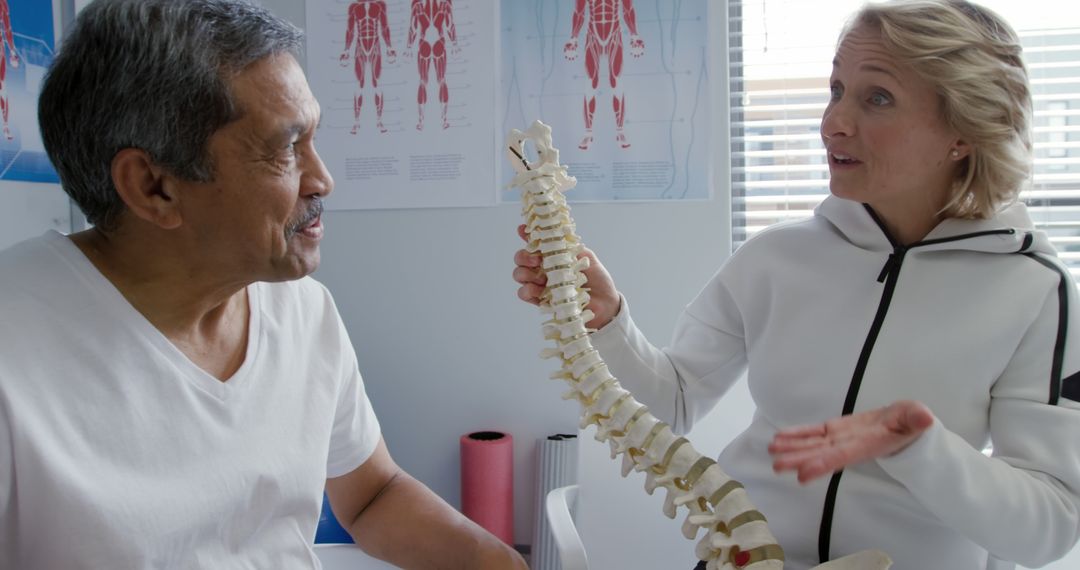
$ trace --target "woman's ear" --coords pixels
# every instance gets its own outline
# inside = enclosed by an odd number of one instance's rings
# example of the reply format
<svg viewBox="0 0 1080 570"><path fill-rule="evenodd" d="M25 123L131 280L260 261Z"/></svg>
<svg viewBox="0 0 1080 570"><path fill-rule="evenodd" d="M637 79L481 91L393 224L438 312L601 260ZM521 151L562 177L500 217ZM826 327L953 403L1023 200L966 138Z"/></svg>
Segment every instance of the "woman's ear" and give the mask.
<svg viewBox="0 0 1080 570"><path fill-rule="evenodd" d="M114 156L111 166L111 173L114 186L130 212L139 218L163 229L176 229L182 222L179 206L179 196L174 186L168 183L171 178L164 175L163 169L155 164L147 152L136 148L123 148Z"/></svg>
<svg viewBox="0 0 1080 570"><path fill-rule="evenodd" d="M963 141L958 139L951 147L949 154L949 158L955 161L959 161L968 157L971 151L970 145Z"/></svg>

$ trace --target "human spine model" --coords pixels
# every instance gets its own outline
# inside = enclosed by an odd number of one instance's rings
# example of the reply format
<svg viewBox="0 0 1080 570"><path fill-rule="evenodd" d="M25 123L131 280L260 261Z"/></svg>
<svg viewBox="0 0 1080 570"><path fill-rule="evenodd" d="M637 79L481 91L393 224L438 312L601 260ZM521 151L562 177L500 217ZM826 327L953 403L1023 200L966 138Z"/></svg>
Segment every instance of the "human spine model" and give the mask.
<svg viewBox="0 0 1080 570"><path fill-rule="evenodd" d="M559 151L552 145L551 128L537 120L526 132L513 130L508 141L508 155L517 173L511 186L521 188L529 252L540 252L548 281L539 307L552 318L543 324L544 338L555 341L558 347L545 349L540 356L561 359L562 367L551 378L565 380L572 388L563 398L576 400L582 405L581 428L596 425L596 440L609 443L613 459L622 454L622 474L624 478L631 470L645 473L645 491L651 495L658 486L668 490L662 512L673 519L681 506L688 511L682 526L683 536L692 540L705 528L704 537L696 544L695 555L706 563L706 570L782 570L785 555L767 526L765 518L751 503L742 485L723 472L715 461L697 452L686 438L677 435L620 385L591 343L585 324L595 316L587 307L589 300L584 272L590 261L577 257L583 248L563 193L577 184L559 163ZM867 551L817 567L821 570L873 570L889 568L888 558L879 552ZM533 145L538 159L529 163L524 146L526 140Z"/></svg>

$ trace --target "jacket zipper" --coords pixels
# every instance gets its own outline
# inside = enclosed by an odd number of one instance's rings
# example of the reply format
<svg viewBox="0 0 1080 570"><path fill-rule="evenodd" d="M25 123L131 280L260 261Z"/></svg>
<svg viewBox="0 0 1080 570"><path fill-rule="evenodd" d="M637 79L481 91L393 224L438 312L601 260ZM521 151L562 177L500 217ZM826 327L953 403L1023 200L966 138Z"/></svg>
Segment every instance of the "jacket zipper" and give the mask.
<svg viewBox="0 0 1080 570"><path fill-rule="evenodd" d="M873 348L889 308L904 258L909 248L894 245L894 251L889 256L877 280L885 285L880 302L869 332L863 346L843 405L842 415L849 415L853 412L863 377ZM834 513L836 497L843 470L832 473L827 491L819 533L819 557L821 564L829 561L832 522Z"/></svg>
<svg viewBox="0 0 1080 570"><path fill-rule="evenodd" d="M907 252L917 247L964 240L987 235L1011 235L1016 233L1014 229L989 230L943 238L917 242L909 246L898 244L889 233L880 219L869 206L863 206L882 231L893 247L877 278L878 282L885 284L881 299L873 321L861 351L843 406L842 415L849 415L853 412L866 368L877 338L889 309L903 262ZM831 545L831 531L837 493L843 469L832 474L827 490L819 532L819 541L818 546L820 563L828 562Z"/></svg>

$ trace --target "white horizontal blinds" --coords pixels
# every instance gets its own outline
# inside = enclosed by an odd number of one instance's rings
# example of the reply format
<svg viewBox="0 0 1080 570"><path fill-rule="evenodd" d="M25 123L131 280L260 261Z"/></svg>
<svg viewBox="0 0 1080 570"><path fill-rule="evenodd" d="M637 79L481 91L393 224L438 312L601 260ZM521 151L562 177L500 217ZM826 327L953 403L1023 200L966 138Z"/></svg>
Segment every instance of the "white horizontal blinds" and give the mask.
<svg viewBox="0 0 1080 570"><path fill-rule="evenodd" d="M733 246L737 247L756 232L776 222L809 216L814 208L828 193L828 169L819 133L820 119L829 98L828 80L837 36L847 16L861 4L856 1L821 2L810 0L729 0L729 44L731 100Z"/></svg>
<svg viewBox="0 0 1080 570"><path fill-rule="evenodd" d="M1033 134L1035 163L1032 188L1023 194L1038 227L1045 230L1074 275L1080 278L1080 14L1078 10L1066 27L1021 32L1025 59L1031 78L1035 112Z"/></svg>
<svg viewBox="0 0 1080 570"><path fill-rule="evenodd" d="M729 0L732 164L733 242L735 248L762 228L780 221L808 216L828 192L828 170L819 134L820 118L828 99L828 79L837 36L845 20L861 3L857 1L818 2L813 0ZM1080 6L1065 9L1059 0L989 0L982 3L1008 18L1021 36L1034 94L1035 167L1031 188L1023 193L1038 228L1045 229L1076 275L1080 276Z"/></svg>

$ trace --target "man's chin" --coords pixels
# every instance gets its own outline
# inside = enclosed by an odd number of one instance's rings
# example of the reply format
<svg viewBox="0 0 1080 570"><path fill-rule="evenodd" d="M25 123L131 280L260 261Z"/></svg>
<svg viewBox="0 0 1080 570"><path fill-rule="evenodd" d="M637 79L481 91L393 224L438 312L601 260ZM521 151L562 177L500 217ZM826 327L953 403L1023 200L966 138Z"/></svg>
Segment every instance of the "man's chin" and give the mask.
<svg viewBox="0 0 1080 570"><path fill-rule="evenodd" d="M321 255L317 248L312 252L301 255L292 255L276 264L272 276L262 280L269 282L280 282L296 280L311 274L318 268L321 260Z"/></svg>

